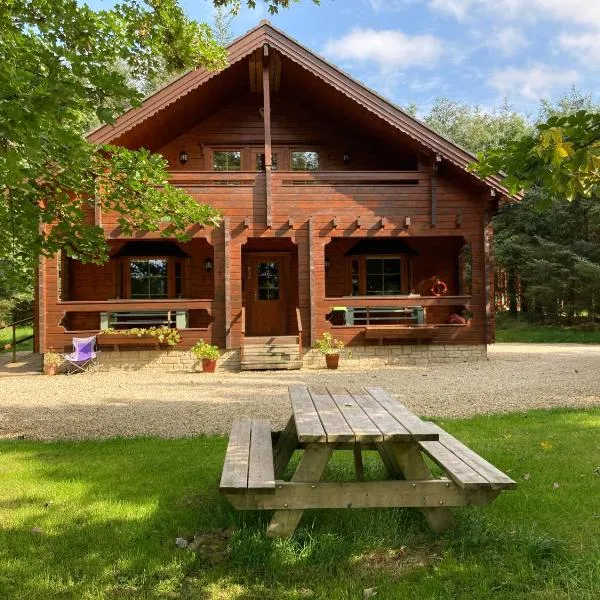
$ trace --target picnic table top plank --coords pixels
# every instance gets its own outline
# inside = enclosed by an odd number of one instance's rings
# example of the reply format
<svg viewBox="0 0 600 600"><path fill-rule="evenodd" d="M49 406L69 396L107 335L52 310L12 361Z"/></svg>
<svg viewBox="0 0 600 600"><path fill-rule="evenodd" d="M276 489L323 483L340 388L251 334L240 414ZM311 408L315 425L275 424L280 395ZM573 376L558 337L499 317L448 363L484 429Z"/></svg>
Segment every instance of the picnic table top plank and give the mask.
<svg viewBox="0 0 600 600"><path fill-rule="evenodd" d="M378 402L363 388L359 387L347 387L346 389L378 428L382 432L384 441L408 441L412 439L411 433L402 425Z"/></svg>
<svg viewBox="0 0 600 600"><path fill-rule="evenodd" d="M327 390L324 386L310 386L309 392L326 434L328 442L339 442L356 441L356 437L352 429L340 411L337 405Z"/></svg>
<svg viewBox="0 0 600 600"><path fill-rule="evenodd" d="M248 469L250 446L251 422L248 418L244 420L234 422L231 431L229 439L225 462L223 468L220 486L223 489L238 490L247 488L248 476Z"/></svg>
<svg viewBox="0 0 600 600"><path fill-rule="evenodd" d="M413 440L431 440L435 441L439 440L439 434L433 424L422 420L396 399L389 396L386 391L378 387L367 387L367 392L405 428L409 431Z"/></svg>
<svg viewBox="0 0 600 600"><path fill-rule="evenodd" d="M328 387L327 390L348 424L354 433L357 442L374 442L383 441L384 435L370 417L348 391L343 387Z"/></svg>
<svg viewBox="0 0 600 600"><path fill-rule="evenodd" d="M271 438L271 428L270 421L266 419L256 419L252 421L250 441L249 462L247 485L248 489L267 489L275 487L274 466L273 452Z"/></svg>
<svg viewBox="0 0 600 600"><path fill-rule="evenodd" d="M297 434L299 442L327 442L327 436L307 387L300 385L292 385L289 389L290 398L296 425Z"/></svg>

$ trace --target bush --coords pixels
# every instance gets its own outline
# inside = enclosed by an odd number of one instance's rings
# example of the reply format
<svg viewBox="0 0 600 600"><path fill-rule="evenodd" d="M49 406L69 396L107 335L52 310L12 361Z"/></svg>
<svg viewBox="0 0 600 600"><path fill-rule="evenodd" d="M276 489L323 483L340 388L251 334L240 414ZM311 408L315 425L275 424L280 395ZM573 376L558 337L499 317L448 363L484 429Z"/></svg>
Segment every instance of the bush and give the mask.
<svg viewBox="0 0 600 600"><path fill-rule="evenodd" d="M0 327L4 326L13 322L33 316L34 301L32 296L28 294L23 294L8 298L0 298Z"/></svg>

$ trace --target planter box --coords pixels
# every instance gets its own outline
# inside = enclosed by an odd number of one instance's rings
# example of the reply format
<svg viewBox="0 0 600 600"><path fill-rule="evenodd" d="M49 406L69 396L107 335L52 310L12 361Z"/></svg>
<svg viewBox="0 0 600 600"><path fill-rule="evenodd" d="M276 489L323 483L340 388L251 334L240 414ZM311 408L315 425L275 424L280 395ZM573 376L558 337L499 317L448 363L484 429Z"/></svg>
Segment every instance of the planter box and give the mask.
<svg viewBox="0 0 600 600"><path fill-rule="evenodd" d="M102 334L98 334L97 339L98 346L111 346L117 349L120 347L146 347L156 348L169 346L165 343L161 344L157 338L149 335L141 336L142 337L131 335L122 335L116 334L112 335Z"/></svg>

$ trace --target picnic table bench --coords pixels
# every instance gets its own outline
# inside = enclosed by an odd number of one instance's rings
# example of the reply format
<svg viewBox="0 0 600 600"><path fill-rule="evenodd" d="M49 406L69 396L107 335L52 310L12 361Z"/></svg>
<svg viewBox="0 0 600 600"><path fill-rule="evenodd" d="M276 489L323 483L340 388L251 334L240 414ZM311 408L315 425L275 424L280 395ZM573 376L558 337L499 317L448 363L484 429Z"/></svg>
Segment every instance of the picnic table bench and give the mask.
<svg viewBox="0 0 600 600"><path fill-rule="evenodd" d="M453 524L450 507L487 504L495 499L502 490L516 488L516 482L434 423L423 421L400 402L380 388L327 387L294 385L289 388L292 413L285 430L273 433L267 419L243 420L235 422L232 428L221 478L220 490L236 509L243 510L275 510L267 531L269 537L287 537L293 535L305 509L322 509L396 507L416 507L422 510L429 525L435 532L442 532ZM356 481L323 481L322 477L334 450L353 451ZM361 453L366 450L377 450L392 480L365 481ZM297 448L303 451L302 457L290 481L284 481L282 477L293 453ZM434 478L423 454L430 457L445 472L442 478Z"/></svg>

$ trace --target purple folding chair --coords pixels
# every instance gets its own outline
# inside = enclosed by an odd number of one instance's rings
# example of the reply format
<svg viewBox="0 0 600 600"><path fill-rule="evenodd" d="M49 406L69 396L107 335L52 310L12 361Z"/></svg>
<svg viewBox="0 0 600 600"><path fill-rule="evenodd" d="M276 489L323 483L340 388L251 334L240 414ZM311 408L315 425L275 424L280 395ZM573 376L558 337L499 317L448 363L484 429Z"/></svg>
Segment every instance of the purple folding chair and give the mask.
<svg viewBox="0 0 600 600"><path fill-rule="evenodd" d="M72 353L63 355L64 360L67 362L67 374L90 371L96 369L97 365L96 336L86 338L74 338L72 343L74 351Z"/></svg>

